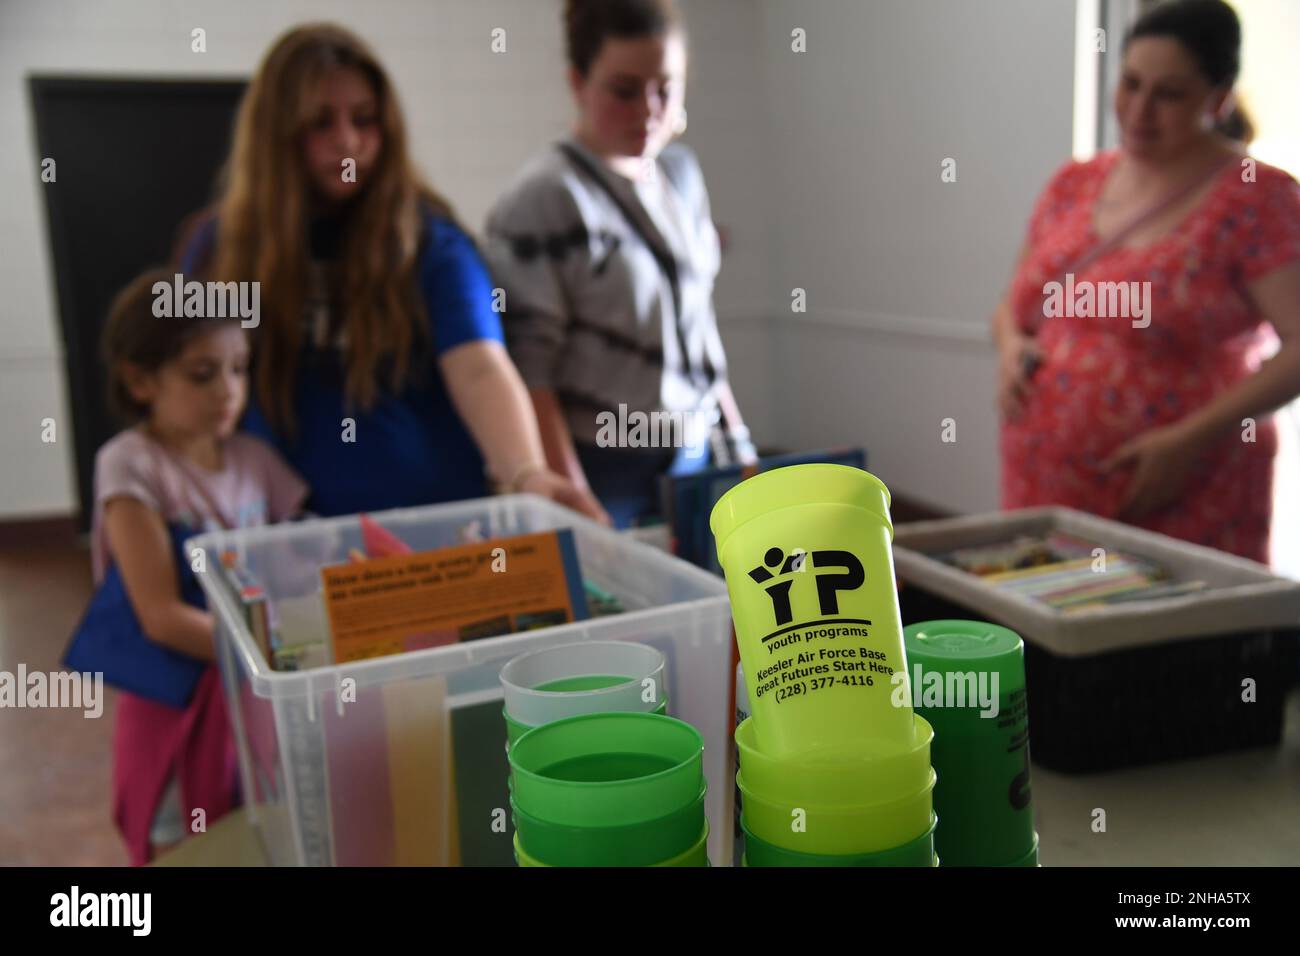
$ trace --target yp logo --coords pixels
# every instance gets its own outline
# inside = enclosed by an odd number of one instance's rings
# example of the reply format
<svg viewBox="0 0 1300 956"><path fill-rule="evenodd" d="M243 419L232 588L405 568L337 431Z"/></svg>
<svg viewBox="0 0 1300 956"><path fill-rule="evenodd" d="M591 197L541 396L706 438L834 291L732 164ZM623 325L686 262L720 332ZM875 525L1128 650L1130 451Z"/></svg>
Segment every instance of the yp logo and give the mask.
<svg viewBox="0 0 1300 956"><path fill-rule="evenodd" d="M788 558L780 548L772 547L765 552L763 564L747 573L758 584L763 585L775 578L785 578L765 587L764 591L771 599L777 626L788 624L793 620L790 593L796 579L785 576L804 571L803 561L811 558L821 615L839 614L837 593L857 589L865 582L863 565L853 553L840 550L813 551L810 555L796 549ZM828 573L820 569L837 569L843 573Z"/></svg>

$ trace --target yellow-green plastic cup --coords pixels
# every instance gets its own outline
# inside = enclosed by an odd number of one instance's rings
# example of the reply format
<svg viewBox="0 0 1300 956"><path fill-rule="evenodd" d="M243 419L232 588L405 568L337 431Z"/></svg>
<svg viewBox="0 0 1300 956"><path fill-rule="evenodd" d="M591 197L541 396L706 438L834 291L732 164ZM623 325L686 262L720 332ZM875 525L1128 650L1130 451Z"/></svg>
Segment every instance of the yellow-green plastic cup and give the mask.
<svg viewBox="0 0 1300 956"><path fill-rule="evenodd" d="M707 855L708 824L706 819L699 837L693 845L682 853L672 858L650 865L654 867L709 867ZM550 868L550 864L544 863L528 854L516 831L513 840L516 861L520 867Z"/></svg>
<svg viewBox="0 0 1300 956"><path fill-rule="evenodd" d="M788 757L772 757L758 747L753 719L746 719L736 727L735 736L741 771L750 787L764 798L796 804L809 803L848 806L886 802L914 794L925 786L931 773L930 751L934 733L929 723L919 715L913 714L912 737L906 749L884 748L869 737L855 750L819 750Z"/></svg>
<svg viewBox="0 0 1300 956"><path fill-rule="evenodd" d="M937 819L932 813L930 826L923 834L901 846L874 853L858 854L809 854L780 848L761 839L748 829L747 821L742 818L742 829L744 833L746 858L752 859L755 867L786 867L809 868L834 867L929 867L933 865L934 851L934 836Z"/></svg>
<svg viewBox="0 0 1300 956"><path fill-rule="evenodd" d="M929 829L933 812L932 796L936 777L932 771L925 786L913 794L884 803L847 806L805 804L770 800L750 789L742 774L737 774L737 785L742 793L743 817L750 832L776 847L814 855L849 855L875 853L901 846L915 840Z"/></svg>
<svg viewBox="0 0 1300 956"><path fill-rule="evenodd" d="M528 855L526 851L522 846L518 832L513 835L513 845L514 855L517 865L522 868L545 867L546 865Z"/></svg>
<svg viewBox="0 0 1300 956"><path fill-rule="evenodd" d="M515 829L530 856L554 866L612 866L629 867L654 865L668 854L679 855L687 852L697 842L699 831L706 821L704 806L707 787L702 785L695 801L661 817L635 824L603 827L557 825L534 817L520 809L514 799L510 802Z"/></svg>
<svg viewBox="0 0 1300 956"><path fill-rule="evenodd" d="M872 749L906 749L913 735L912 712L902 685L907 679L891 548L890 495L884 484L866 471L842 465L814 464L781 468L755 475L726 492L713 509L710 521L727 584L759 749L776 758L822 749L852 750L869 740Z"/></svg>

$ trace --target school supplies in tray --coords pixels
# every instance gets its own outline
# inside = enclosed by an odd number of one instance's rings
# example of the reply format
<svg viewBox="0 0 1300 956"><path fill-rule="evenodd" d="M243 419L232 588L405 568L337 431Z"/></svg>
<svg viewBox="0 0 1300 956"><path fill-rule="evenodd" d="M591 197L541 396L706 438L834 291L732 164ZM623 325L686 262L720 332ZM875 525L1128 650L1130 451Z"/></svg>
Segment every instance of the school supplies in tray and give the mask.
<svg viewBox="0 0 1300 956"><path fill-rule="evenodd" d="M1008 540L971 547L965 547L934 554L934 558L973 574L981 576L1040 566L1092 555L1095 545L1077 537L1059 533L1053 533L1045 536L1019 535Z"/></svg>
<svg viewBox="0 0 1300 956"><path fill-rule="evenodd" d="M933 555L937 559L983 578L987 584L1033 599L1067 614L1106 605L1193 593L1207 587L1202 580L1172 580L1168 570L1155 561L1105 549L1094 543L1069 534L1054 532L1044 536L1021 535L1004 542L957 549Z"/></svg>
<svg viewBox="0 0 1300 956"><path fill-rule="evenodd" d="M1011 628L1024 638L1031 749L1034 762L1061 772L1088 772L1277 743L1280 738L1287 692L1295 681L1300 632L1300 583L1273 576L1266 567L1229 554L1067 508L1034 508L896 525L894 540L895 566L900 580L899 601L903 624L954 618L988 621ZM1009 575L999 583L991 578L1020 563L1022 572L1042 572L1022 538L1059 542L1058 534L1086 543L1089 561L1104 555L1108 572L1124 568L1123 559L1132 558L1158 567L1164 573L1125 590L1059 608L1009 589L1006 581L1026 581ZM989 576L969 573L958 564L973 557L999 569Z"/></svg>
<svg viewBox="0 0 1300 956"><path fill-rule="evenodd" d="M275 657L269 606L264 589L239 562L237 552L225 551L220 554L220 565L222 577L239 607L259 648L268 663L274 663Z"/></svg>

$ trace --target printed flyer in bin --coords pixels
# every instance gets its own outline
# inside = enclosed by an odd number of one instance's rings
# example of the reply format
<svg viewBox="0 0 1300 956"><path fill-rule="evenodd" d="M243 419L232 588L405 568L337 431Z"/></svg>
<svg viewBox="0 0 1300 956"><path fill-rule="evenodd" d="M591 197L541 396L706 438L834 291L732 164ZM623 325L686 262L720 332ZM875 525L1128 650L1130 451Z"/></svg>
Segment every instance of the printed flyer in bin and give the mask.
<svg viewBox="0 0 1300 956"><path fill-rule="evenodd" d="M588 616L573 532L563 529L415 553L400 554L323 568L321 572L336 664L571 622Z"/></svg>

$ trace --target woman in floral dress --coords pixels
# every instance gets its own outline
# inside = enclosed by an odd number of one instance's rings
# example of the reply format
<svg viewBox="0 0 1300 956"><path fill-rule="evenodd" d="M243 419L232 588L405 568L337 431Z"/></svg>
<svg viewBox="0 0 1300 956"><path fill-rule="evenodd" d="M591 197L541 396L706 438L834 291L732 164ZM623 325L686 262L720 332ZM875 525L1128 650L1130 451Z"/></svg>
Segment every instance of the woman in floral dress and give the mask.
<svg viewBox="0 0 1300 956"><path fill-rule="evenodd" d="M1070 162L1055 174L1036 203L1013 282L992 323L999 350L1003 507L1064 504L1264 562L1268 559L1276 430L1266 414L1300 394L1300 187L1287 173L1251 159L1213 124L1231 110L1231 93L1239 65L1240 30L1234 13L1218 0L1184 0L1160 6L1137 23L1125 41L1123 70L1114 102L1123 145L1086 162ZM1096 315L1119 302L1102 283L1123 283L1132 294L1123 315ZM1095 300L1064 302L1061 292L1089 288ZM1272 327L1281 344L1273 358L1262 361Z"/></svg>

